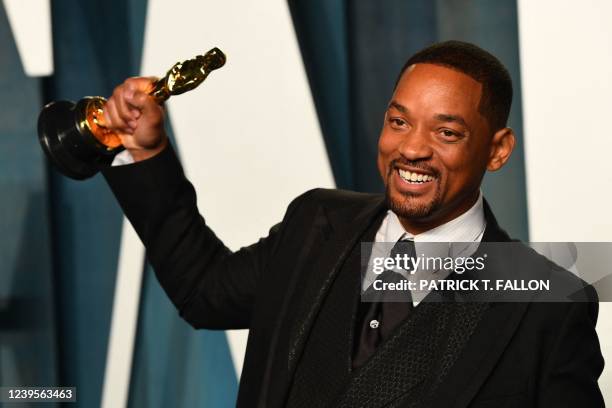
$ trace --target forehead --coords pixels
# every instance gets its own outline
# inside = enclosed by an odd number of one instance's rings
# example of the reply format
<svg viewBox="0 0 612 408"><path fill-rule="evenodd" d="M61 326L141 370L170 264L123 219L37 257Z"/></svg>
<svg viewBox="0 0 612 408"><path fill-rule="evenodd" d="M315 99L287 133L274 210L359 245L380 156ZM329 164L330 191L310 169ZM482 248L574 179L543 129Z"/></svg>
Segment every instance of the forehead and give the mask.
<svg viewBox="0 0 612 408"><path fill-rule="evenodd" d="M481 116L479 112L482 89L482 84L463 73L446 67L430 64L419 63L411 66L403 74L394 92L393 99L397 102L405 106L411 111L434 111L438 113L461 114L474 119Z"/></svg>

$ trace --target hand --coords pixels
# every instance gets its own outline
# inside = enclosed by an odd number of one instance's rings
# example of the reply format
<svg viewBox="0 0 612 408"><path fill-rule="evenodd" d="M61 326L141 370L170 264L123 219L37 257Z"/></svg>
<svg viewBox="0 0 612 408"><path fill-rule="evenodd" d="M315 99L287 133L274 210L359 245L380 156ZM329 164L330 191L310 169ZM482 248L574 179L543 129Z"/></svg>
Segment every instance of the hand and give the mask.
<svg viewBox="0 0 612 408"><path fill-rule="evenodd" d="M122 84L115 88L112 95L105 104L102 124L117 133L121 139L123 144L137 162L154 156L164 149L168 142L164 127L164 119L165 113L163 107L156 102L148 93L151 89L156 78L133 77L128 79Z"/></svg>

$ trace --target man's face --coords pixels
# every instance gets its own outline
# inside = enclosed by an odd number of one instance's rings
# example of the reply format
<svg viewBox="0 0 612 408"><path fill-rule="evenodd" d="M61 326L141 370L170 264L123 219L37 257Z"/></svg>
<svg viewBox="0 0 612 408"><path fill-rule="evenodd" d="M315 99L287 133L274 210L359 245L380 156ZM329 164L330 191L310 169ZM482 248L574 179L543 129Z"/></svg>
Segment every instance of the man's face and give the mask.
<svg viewBox="0 0 612 408"><path fill-rule="evenodd" d="M407 224L436 226L455 218L473 205L490 155L490 143L491 135L487 120L479 111L482 88L481 84L467 75L445 67L429 64L415 64L404 72L394 93L385 116L385 121L379 140L378 167L385 184L388 203L391 209Z"/></svg>

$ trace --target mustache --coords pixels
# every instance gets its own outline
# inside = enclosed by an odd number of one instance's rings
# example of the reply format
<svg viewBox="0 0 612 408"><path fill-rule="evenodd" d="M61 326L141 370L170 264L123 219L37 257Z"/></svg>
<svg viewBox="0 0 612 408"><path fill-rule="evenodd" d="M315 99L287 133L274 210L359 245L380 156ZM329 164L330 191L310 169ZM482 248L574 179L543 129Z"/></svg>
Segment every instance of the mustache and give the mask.
<svg viewBox="0 0 612 408"><path fill-rule="evenodd" d="M441 173L436 168L420 160L409 160L402 158L393 159L390 163L388 173L389 177L395 169L397 169L399 164L421 170L434 176L434 177L438 177Z"/></svg>

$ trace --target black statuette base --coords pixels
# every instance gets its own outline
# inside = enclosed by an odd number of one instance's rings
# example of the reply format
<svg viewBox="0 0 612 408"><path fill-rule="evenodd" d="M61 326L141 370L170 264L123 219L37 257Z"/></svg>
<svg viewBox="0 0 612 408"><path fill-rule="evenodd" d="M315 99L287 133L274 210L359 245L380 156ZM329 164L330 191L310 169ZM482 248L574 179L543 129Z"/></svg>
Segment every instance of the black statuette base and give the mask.
<svg viewBox="0 0 612 408"><path fill-rule="evenodd" d="M78 104L68 101L53 102L45 106L39 115L38 124L38 134L40 143L47 157L63 175L78 180L86 179L92 177L101 169L111 165L115 155L124 148L108 149L101 145L93 135L86 129L79 130L77 123L79 117L83 117L81 112L76 112L85 106L82 99Z"/></svg>

